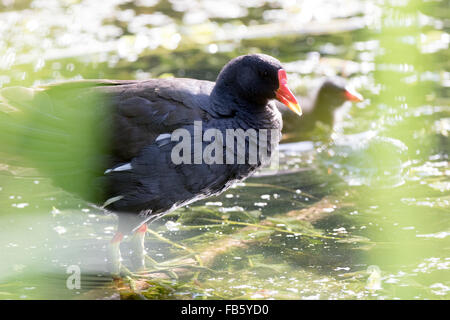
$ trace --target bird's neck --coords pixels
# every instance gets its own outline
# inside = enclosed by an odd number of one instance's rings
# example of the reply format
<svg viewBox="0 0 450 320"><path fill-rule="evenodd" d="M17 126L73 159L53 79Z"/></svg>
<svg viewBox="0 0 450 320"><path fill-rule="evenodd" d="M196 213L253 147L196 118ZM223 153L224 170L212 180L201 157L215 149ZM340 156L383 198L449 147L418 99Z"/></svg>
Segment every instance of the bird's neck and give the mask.
<svg viewBox="0 0 450 320"><path fill-rule="evenodd" d="M315 121L319 121L327 124L332 122L334 117L335 107L333 107L333 101L328 100L327 96L322 93L320 89L313 94L312 98L308 99L309 107L308 105L309 112L309 116L315 119Z"/></svg>
<svg viewBox="0 0 450 320"><path fill-rule="evenodd" d="M210 96L211 100L211 104L210 109L215 113L223 117L229 116L249 121L266 117L271 116L271 113L267 110L269 103L269 99L264 99L258 102L253 101L249 101L232 92L225 84L222 85L216 84L212 91Z"/></svg>

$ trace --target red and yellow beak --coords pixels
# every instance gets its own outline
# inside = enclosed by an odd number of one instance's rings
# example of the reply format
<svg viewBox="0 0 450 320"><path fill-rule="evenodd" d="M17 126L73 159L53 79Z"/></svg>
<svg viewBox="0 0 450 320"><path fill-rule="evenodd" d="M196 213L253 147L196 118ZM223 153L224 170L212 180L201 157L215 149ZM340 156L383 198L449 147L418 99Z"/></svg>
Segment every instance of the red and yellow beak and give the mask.
<svg viewBox="0 0 450 320"><path fill-rule="evenodd" d="M300 116L302 115L302 111L295 97L288 87L287 84L287 77L286 72L284 69L280 69L278 72L279 87L277 91L276 92L276 98L294 112L298 115Z"/></svg>
<svg viewBox="0 0 450 320"><path fill-rule="evenodd" d="M354 89L347 87L346 87L344 92L345 98L346 100L354 102L359 102L363 101L363 96L359 93L354 90Z"/></svg>

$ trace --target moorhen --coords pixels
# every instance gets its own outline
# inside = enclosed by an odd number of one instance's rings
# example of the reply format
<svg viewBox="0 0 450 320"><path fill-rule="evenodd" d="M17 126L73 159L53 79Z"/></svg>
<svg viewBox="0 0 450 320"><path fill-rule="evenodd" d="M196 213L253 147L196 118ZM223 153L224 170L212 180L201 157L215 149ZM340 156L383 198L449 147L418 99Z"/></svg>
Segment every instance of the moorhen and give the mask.
<svg viewBox="0 0 450 320"><path fill-rule="evenodd" d="M252 137L245 136L244 150L232 144L230 161L207 162L201 158L213 139L201 141L199 149L195 134L200 132L200 137L211 128L225 135L230 130L241 129L246 132L253 128L260 138L263 131L266 138L276 136L267 146L267 154L270 159L271 150L278 145L282 123L281 115L273 100L277 99L300 116L301 110L296 99L288 88L286 73L277 59L262 53L237 57L225 65L214 82L182 78L139 80L91 80L67 82L30 89L19 87L4 88L0 92L0 136L2 159L10 164L35 167L53 180L56 185L110 212L118 213L118 230L111 242L110 259L113 274L120 271L120 243L125 235L133 234L135 245L134 265L138 268L144 267L144 235L149 222L184 205L218 194L255 172L265 162L261 159L250 162ZM193 163L174 161L173 151L182 142L179 129L193 136L178 155L183 159L194 159ZM221 160L229 150L228 140L222 151L216 148L211 154ZM214 142L220 142L220 135L214 135Z"/></svg>
<svg viewBox="0 0 450 320"><path fill-rule="evenodd" d="M309 97L301 98L303 114L301 118L291 116L284 106L278 106L283 116L283 130L286 134L283 137L283 141L306 140L315 140L321 137L315 130L320 124L324 128L327 134L331 132L334 124L335 112L345 101L359 102L363 100L362 95L355 91L347 85L345 79L338 77L330 77L324 79L318 89Z"/></svg>

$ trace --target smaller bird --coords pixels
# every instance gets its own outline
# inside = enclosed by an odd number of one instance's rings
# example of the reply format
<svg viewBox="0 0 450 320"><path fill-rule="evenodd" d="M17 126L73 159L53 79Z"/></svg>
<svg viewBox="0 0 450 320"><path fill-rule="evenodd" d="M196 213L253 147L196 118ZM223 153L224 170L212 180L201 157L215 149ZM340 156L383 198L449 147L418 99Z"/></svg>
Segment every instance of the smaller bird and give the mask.
<svg viewBox="0 0 450 320"><path fill-rule="evenodd" d="M283 128L284 134L283 138L284 142L289 142L301 140L316 140L319 138L315 129L319 126L326 127L327 133L331 133L334 123L336 110L343 105L346 101L359 102L363 101L363 96L348 86L345 79L338 77L332 77L324 79L318 89L309 97L301 97L303 117L293 117L287 112L287 108L280 104L278 106L283 115Z"/></svg>

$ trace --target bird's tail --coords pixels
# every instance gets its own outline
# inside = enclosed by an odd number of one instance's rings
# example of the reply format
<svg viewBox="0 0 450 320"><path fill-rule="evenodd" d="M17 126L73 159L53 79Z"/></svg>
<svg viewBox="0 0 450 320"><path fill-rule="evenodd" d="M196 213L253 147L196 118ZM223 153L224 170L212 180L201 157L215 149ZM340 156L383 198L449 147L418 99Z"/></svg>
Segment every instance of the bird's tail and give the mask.
<svg viewBox="0 0 450 320"><path fill-rule="evenodd" d="M52 102L45 93L42 93L35 89L31 89L20 87L9 87L0 90L0 152L2 161L12 165L24 166L28 166L41 155L41 157L46 153L51 153L58 149L58 146L64 142L64 133L58 129L61 121L57 117L53 116L51 110L53 107Z"/></svg>
<svg viewBox="0 0 450 320"><path fill-rule="evenodd" d="M56 183L68 189L83 189L83 184L91 183L92 177L96 175L103 165L101 159L105 146L103 138L106 138L101 122L104 118L98 110L104 110L98 106L99 101L95 95L85 95L65 90L40 88L34 89L19 87L8 87L0 90L0 162L12 166L37 168L42 174L50 176ZM83 94L89 90L82 90Z"/></svg>

